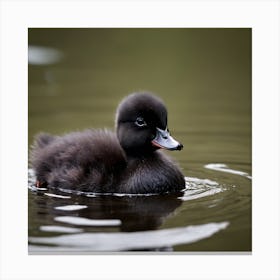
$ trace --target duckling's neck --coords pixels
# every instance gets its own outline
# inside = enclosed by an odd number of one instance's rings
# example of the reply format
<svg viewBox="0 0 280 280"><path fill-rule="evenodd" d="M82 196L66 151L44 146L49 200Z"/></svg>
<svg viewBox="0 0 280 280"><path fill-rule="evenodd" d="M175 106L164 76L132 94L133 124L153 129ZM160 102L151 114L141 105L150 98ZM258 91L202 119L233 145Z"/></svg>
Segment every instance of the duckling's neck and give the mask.
<svg viewBox="0 0 280 280"><path fill-rule="evenodd" d="M136 159L134 160L141 159L151 158L155 156L156 156L156 149L152 147L152 148L135 149L125 150L126 156L128 160L130 160Z"/></svg>

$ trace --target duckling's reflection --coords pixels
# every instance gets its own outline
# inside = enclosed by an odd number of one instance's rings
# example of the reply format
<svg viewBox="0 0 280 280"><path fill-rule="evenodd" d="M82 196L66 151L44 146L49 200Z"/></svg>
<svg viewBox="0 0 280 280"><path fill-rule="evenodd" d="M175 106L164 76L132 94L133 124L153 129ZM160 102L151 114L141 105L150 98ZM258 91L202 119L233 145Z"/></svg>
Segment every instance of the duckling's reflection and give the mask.
<svg viewBox="0 0 280 280"><path fill-rule="evenodd" d="M181 205L182 201L178 199L178 194L170 194L168 195L138 196L122 196L122 197L107 195L103 195L95 197L73 196L68 199L62 199L44 196L37 197L35 200L37 205L34 205L34 211L36 208L36 213L28 213L32 216L36 215L36 220L42 225L58 224L54 221L54 218L60 216L68 216L92 219L117 219L121 220L121 224L117 230L128 232L135 231L140 231L157 229L165 220L169 216ZM87 208L71 211L67 211L55 208L60 206L75 205L75 204L86 205ZM84 231L110 231L115 230L111 228L97 227L99 228L83 227ZM67 224L61 224L59 225L67 226ZM32 211L33 207L28 209Z"/></svg>
<svg viewBox="0 0 280 280"><path fill-rule="evenodd" d="M172 214L176 208L180 206L182 202L175 195L158 195L160 196L130 197L100 197L98 202L92 203L88 208L81 211L81 216L93 219L120 219L122 223L120 227L121 231L137 231L150 230L158 228L168 216Z"/></svg>

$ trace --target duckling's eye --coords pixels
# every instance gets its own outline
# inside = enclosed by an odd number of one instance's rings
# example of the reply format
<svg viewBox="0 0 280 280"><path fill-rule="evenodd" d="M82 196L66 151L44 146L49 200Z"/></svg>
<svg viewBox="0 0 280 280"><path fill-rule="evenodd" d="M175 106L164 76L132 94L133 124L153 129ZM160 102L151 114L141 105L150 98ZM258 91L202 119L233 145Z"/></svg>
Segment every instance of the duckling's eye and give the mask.
<svg viewBox="0 0 280 280"><path fill-rule="evenodd" d="M147 124L143 118L141 117L137 117L136 121L135 122L136 125L140 127L148 126L147 125Z"/></svg>

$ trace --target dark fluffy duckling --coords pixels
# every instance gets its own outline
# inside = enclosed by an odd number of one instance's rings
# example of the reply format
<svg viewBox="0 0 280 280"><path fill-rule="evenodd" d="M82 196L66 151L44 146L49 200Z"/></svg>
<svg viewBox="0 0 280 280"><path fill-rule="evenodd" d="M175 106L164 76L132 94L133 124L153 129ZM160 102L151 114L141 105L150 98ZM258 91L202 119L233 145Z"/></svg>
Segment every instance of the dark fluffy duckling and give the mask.
<svg viewBox="0 0 280 280"><path fill-rule="evenodd" d="M31 164L35 171L38 187L43 185L55 188L60 188L103 193L155 193L176 192L186 187L184 177L177 165L167 156L161 152L160 148L171 150L181 150L183 146L170 136L167 126L167 110L161 99L149 93L135 93L126 97L118 106L115 123L116 127L116 134L107 130L86 130L82 132L75 132L61 136L53 136L46 134L38 135L32 148L31 155Z"/></svg>

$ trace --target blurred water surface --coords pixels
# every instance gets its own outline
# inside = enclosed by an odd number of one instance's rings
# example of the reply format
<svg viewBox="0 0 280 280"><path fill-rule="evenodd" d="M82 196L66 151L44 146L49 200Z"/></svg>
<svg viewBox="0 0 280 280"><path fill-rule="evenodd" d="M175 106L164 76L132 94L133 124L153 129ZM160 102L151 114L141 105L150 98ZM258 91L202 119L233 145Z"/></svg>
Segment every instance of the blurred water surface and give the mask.
<svg viewBox="0 0 280 280"><path fill-rule="evenodd" d="M251 29L245 29L90 29L51 29L31 28L29 32L28 76L29 126L29 146L35 134L42 131L59 134L91 127L114 129L115 109L121 99L129 93L140 90L147 90L158 94L166 103L169 113L169 128L175 138L184 144L184 150L180 152L168 152L180 165L186 177L186 188L181 195L145 196L105 195L57 192L34 189L34 173L29 169L29 252L35 252L135 251L141 250L164 251L251 251L251 198L252 194L251 167Z"/></svg>

